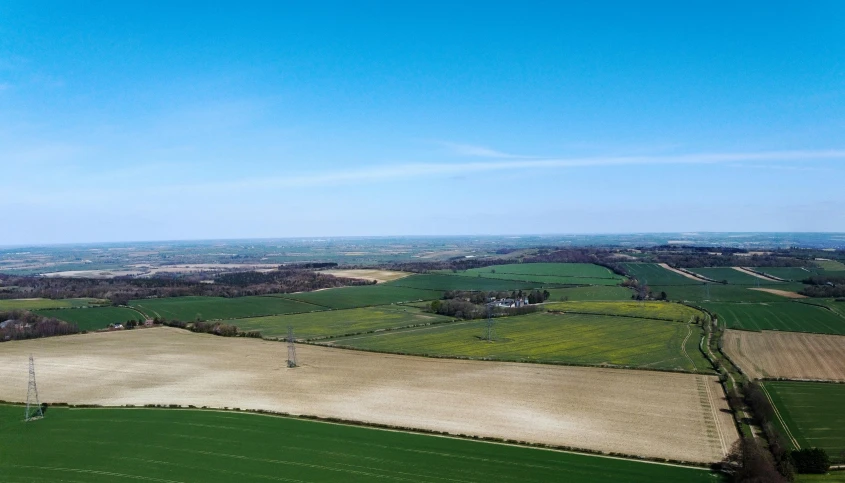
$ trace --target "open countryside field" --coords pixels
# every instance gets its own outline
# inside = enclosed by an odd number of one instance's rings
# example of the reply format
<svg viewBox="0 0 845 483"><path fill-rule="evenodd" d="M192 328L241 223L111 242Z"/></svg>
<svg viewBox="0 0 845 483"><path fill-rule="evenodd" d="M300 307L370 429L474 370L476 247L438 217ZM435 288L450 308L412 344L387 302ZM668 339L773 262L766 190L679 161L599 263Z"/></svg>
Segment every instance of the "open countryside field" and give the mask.
<svg viewBox="0 0 845 483"><path fill-rule="evenodd" d="M547 289L550 293L549 302L556 301L571 300L575 301L580 300L631 300L633 293L631 289L619 286L588 286L584 287L579 287L559 288Z"/></svg>
<svg viewBox="0 0 845 483"><path fill-rule="evenodd" d="M41 401L110 405L170 404L271 410L462 434L483 436L687 461L710 462L720 460L737 436L716 377L690 374L410 357L298 345L298 368L286 369L284 344L247 338L224 338L166 327L8 342L3 344L0 366L9 369L0 390L0 400L24 401L27 393L27 357L34 354ZM188 439L179 448L194 448ZM224 441L229 451L235 451L230 441Z"/></svg>
<svg viewBox="0 0 845 483"><path fill-rule="evenodd" d="M449 322L451 318L424 312L420 308L404 305L386 305L373 307L339 310L331 310L301 314L273 316L237 320L236 325L243 330L259 330L264 337L287 337L287 326L292 326L297 340L356 334L393 328L436 323Z"/></svg>
<svg viewBox="0 0 845 483"><path fill-rule="evenodd" d="M434 300L442 297L442 291L425 290L378 284L380 285L342 287L316 291L290 294L278 294L267 297L274 297L285 298L334 309L343 309L382 305L423 300Z"/></svg>
<svg viewBox="0 0 845 483"><path fill-rule="evenodd" d="M763 384L777 410L776 420L789 441L796 447L804 448L815 447L824 448L832 460L843 462L841 452L845 451L845 412L842 405L845 400L845 384L775 381L768 381Z"/></svg>
<svg viewBox="0 0 845 483"><path fill-rule="evenodd" d="M468 277L446 274L421 274L404 278L387 284L392 286L444 291L448 290L483 291L500 291L523 290L546 287L556 287L562 285L557 283L548 283L493 279L481 277Z"/></svg>
<svg viewBox="0 0 845 483"><path fill-rule="evenodd" d="M600 278L590 277L568 277L552 275L538 275L483 272L470 273L466 272L440 272L440 274L478 279L488 279L523 282L530 282L534 284L541 285L559 284L564 285L598 285L613 286L618 285L624 279L620 278L612 278L604 277Z"/></svg>
<svg viewBox="0 0 845 483"><path fill-rule="evenodd" d="M336 345L361 349L447 357L592 365L607 365L642 368L710 372L710 366L697 348L701 335L700 327L675 322L593 315L541 313L495 319L495 342L485 340L485 321L467 321L428 327L402 330L337 339L331 342Z"/></svg>
<svg viewBox="0 0 845 483"><path fill-rule="evenodd" d="M401 279L412 274L407 272L373 269L333 269L331 270L323 270L318 273L330 274L338 277L343 277L368 280L374 280L380 283Z"/></svg>
<svg viewBox="0 0 845 483"><path fill-rule="evenodd" d="M723 345L725 353L751 378L777 378L840 381L845 382L845 336L768 331L758 332L726 330Z"/></svg>
<svg viewBox="0 0 845 483"><path fill-rule="evenodd" d="M834 260L815 260L813 263L818 266L823 270L828 271L845 271L845 264L840 261Z"/></svg>
<svg viewBox="0 0 845 483"><path fill-rule="evenodd" d="M620 315L636 317L651 318L688 322L696 316L702 317L706 314L701 311L685 305L670 302L650 301L629 301L578 301L545 303L544 307L549 310L569 312L611 315Z"/></svg>
<svg viewBox="0 0 845 483"><path fill-rule="evenodd" d="M582 284L605 285L618 285L624 278L614 273L608 269L599 265L580 263L523 263L519 264L498 265L461 271L443 273L463 276L526 281L544 283Z"/></svg>
<svg viewBox="0 0 845 483"><path fill-rule="evenodd" d="M108 301L87 298L61 299L56 300L39 298L31 298L29 299L6 299L0 300L0 311L19 310L57 309L62 308L85 307L102 303L108 303Z"/></svg>
<svg viewBox="0 0 845 483"><path fill-rule="evenodd" d="M8 481L63 481L110 482L126 480L166 481L243 482L278 480L303 482L436 481L489 482L545 482L549 481L588 482L709 482L715 480L708 471L560 452L287 418L234 412L163 409L87 409L49 408L46 419L33 423L21 422L21 406L0 406L0 471ZM49 464L45 464L43 447L62 448L50 454ZM202 441L201 445L185 445L189 441Z"/></svg>
<svg viewBox="0 0 845 483"><path fill-rule="evenodd" d="M646 283L650 286L663 285L703 285L703 281L697 281L664 268L655 263L622 263L630 275L636 278L642 283Z"/></svg>
<svg viewBox="0 0 845 483"><path fill-rule="evenodd" d="M486 267L466 270L464 273L475 275L480 274L485 275L493 271L498 274L527 275L594 278L608 278L617 279L621 281L623 277L616 274L607 268L598 265L587 263L521 263L517 264L497 265Z"/></svg>
<svg viewBox="0 0 845 483"><path fill-rule="evenodd" d="M717 267L713 268L692 268L688 270L706 277L720 282L724 281L730 284L754 286L761 285L779 285L783 283L773 280L769 280L748 274L730 267Z"/></svg>
<svg viewBox="0 0 845 483"><path fill-rule="evenodd" d="M37 313L46 317L52 317L76 324L79 330L86 331L105 329L109 324L118 323L124 323L130 320L141 321L147 319L143 314L130 308L122 307L90 307L87 308L39 310Z"/></svg>
<svg viewBox="0 0 845 483"><path fill-rule="evenodd" d="M701 303L701 306L718 315L719 320L725 322L729 328L757 331L770 330L819 333L824 334L845 334L845 319L832 311L818 306L797 302L777 302L773 303Z"/></svg>
<svg viewBox="0 0 845 483"><path fill-rule="evenodd" d="M130 301L129 305L152 317L161 317L171 320L192 321L197 319L204 320L220 320L281 314L306 312L324 309L317 306L283 298L274 297L256 296L231 298L196 296L150 299L142 299Z"/></svg>
<svg viewBox="0 0 845 483"><path fill-rule="evenodd" d="M799 281L803 280L819 273L821 270L815 268L789 267L752 267L751 270L786 280Z"/></svg>
<svg viewBox="0 0 845 483"><path fill-rule="evenodd" d="M780 302L789 301L788 297L754 289L757 287L747 286L714 284L706 284L679 286L649 286L654 293L666 292L669 300L700 302L706 301L719 302ZM803 284L782 283L776 286L778 290L793 291L802 290ZM775 288L775 286L765 286L771 288Z"/></svg>

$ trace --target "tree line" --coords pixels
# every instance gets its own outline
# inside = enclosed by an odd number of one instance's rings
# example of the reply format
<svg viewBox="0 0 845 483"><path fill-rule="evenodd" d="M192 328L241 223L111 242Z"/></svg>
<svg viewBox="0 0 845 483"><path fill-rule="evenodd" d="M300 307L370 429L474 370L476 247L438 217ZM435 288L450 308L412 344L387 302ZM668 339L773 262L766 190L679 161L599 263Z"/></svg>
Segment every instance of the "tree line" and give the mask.
<svg viewBox="0 0 845 483"><path fill-rule="evenodd" d="M0 299L35 297L55 299L87 297L110 300L114 305L125 305L129 300L154 297L205 296L235 297L276 293L298 292L352 285L370 284L370 281L335 276L301 268L282 267L267 273L251 271L219 275L213 284L173 277L159 276L148 278L129 278L121 277L110 279L64 278L0 275L0 284L14 288L10 290L0 291Z"/></svg>
<svg viewBox="0 0 845 483"><path fill-rule="evenodd" d="M62 335L77 334L79 330L76 324L70 323L54 318L46 317L29 311L21 310L8 311L0 312L0 322L3 326L0 330L0 342L7 341L29 339Z"/></svg>

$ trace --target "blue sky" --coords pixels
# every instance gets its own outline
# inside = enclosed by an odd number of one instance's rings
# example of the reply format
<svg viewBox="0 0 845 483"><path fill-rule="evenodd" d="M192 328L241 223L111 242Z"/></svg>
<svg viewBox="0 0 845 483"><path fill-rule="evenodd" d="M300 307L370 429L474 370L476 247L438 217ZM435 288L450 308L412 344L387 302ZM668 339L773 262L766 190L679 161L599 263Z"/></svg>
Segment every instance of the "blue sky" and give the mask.
<svg viewBox="0 0 845 483"><path fill-rule="evenodd" d="M298 236L653 232L658 231L845 231L845 2L585 2L579 6L553 2L499 2L269 3L38 2L0 1L0 244Z"/></svg>

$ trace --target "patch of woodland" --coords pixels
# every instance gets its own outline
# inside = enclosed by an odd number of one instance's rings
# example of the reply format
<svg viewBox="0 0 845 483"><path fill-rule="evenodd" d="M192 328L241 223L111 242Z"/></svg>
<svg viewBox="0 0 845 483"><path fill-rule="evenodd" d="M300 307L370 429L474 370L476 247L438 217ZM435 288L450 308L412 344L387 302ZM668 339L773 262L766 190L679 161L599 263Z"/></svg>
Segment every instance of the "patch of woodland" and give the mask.
<svg viewBox="0 0 845 483"><path fill-rule="evenodd" d="M0 342L16 340L21 340L62 335L77 334L79 330L76 324L66 322L55 318L45 317L39 314L24 310L0 311Z"/></svg>
<svg viewBox="0 0 845 483"><path fill-rule="evenodd" d="M155 318L154 323L187 330L197 333L203 333L227 337L239 337L262 338L260 331L242 331L235 325L218 322L204 322L202 321L188 322L181 321L176 319L170 320L163 318Z"/></svg>
<svg viewBox="0 0 845 483"><path fill-rule="evenodd" d="M540 247L534 254L515 259L454 257L446 260L432 261L419 261L397 262L387 264L382 268L390 270L404 271L416 273L424 273L436 270L449 270L460 271L497 265L519 263L591 263L606 267L618 275L627 276L627 272L619 262L617 250L603 248L583 247L572 248L546 247ZM507 249L499 249L496 254L504 254L499 252Z"/></svg>
<svg viewBox="0 0 845 483"><path fill-rule="evenodd" d="M120 277L111 279L59 278L0 275L0 284L15 289L0 292L0 299L34 297L56 299L85 297L89 298L108 299L113 305L125 305L129 300L142 298L192 296L211 296L230 297L311 291L319 289L355 285L368 285L374 282L319 273L309 269L282 266L277 270L266 272L250 271L218 275L213 283L203 283L196 280L164 275L148 278L134 278Z"/></svg>
<svg viewBox="0 0 845 483"><path fill-rule="evenodd" d="M845 298L845 277L841 276L834 276L816 275L801 281L806 285L799 293L809 297L834 298Z"/></svg>

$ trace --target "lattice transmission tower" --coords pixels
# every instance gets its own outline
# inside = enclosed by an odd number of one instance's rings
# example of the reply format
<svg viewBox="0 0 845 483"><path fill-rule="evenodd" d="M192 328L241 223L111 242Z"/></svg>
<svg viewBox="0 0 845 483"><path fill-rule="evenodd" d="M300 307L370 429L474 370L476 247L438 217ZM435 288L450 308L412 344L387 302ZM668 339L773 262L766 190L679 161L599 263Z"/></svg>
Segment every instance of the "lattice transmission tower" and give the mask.
<svg viewBox="0 0 845 483"><path fill-rule="evenodd" d="M287 366L290 368L297 367L296 352L294 341L293 328L292 326L288 326L287 345L287 351L288 355L287 362Z"/></svg>
<svg viewBox="0 0 845 483"><path fill-rule="evenodd" d="M25 421L30 421L42 418L43 414L42 407L39 400L37 389L35 374L34 361L32 355L29 356L29 378L26 408Z"/></svg>

